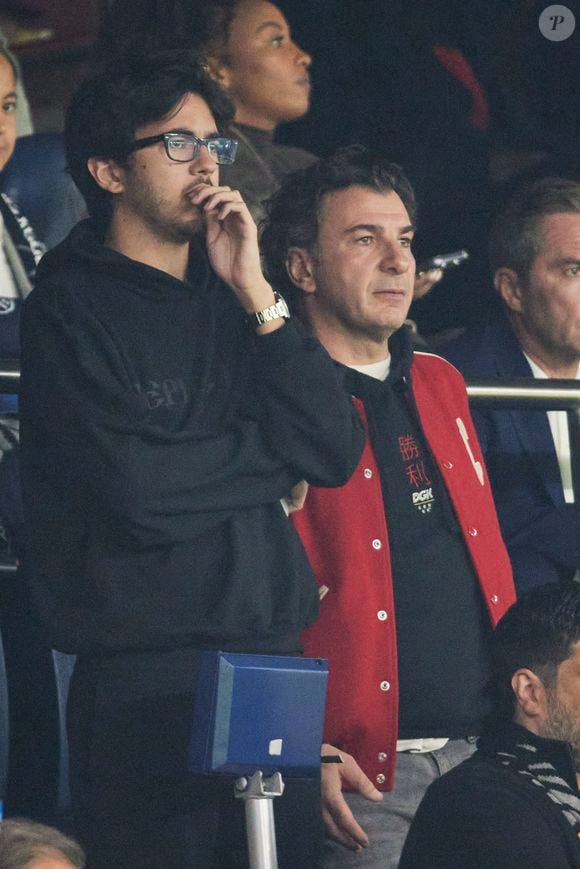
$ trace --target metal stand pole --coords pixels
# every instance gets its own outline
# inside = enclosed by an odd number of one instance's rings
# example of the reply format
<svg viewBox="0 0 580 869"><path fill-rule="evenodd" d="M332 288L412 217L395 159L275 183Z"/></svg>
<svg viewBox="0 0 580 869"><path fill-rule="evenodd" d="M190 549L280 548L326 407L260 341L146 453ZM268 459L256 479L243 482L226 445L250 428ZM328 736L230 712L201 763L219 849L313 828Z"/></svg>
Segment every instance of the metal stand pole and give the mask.
<svg viewBox="0 0 580 869"><path fill-rule="evenodd" d="M274 798L283 795L284 785L281 774L277 772L269 778L264 778L262 771L257 771L249 779L242 777L235 782L235 797L245 801L246 826L250 869L278 869L273 803Z"/></svg>

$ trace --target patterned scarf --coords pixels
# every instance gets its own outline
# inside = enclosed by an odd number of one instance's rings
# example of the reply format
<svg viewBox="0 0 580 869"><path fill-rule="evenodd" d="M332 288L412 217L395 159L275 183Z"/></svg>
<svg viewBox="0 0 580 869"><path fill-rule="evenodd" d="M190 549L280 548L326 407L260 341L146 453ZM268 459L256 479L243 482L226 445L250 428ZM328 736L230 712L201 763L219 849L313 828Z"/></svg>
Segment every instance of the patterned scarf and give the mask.
<svg viewBox="0 0 580 869"><path fill-rule="evenodd" d="M485 734L477 745L484 753L496 757L499 763L510 768L518 774L528 778L531 784L544 790L547 796L559 809L566 820L573 828L580 843L580 795L575 784L575 772L569 746L565 743L540 737L517 725L502 730L499 738L494 734Z"/></svg>
<svg viewBox="0 0 580 869"><path fill-rule="evenodd" d="M32 287L36 265L45 251L44 245L36 238L33 230L26 217L22 215L15 204L3 192L0 196L0 214L3 220L8 244L8 260L15 274L15 279L22 297L26 296ZM14 250L15 256L10 254Z"/></svg>

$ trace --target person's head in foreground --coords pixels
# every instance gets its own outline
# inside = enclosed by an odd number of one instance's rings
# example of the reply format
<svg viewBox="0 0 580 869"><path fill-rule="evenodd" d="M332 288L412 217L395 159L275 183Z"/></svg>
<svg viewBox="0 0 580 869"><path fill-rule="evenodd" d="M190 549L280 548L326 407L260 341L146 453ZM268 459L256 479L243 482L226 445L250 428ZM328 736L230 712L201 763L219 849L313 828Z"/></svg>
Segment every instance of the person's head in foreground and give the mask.
<svg viewBox="0 0 580 869"><path fill-rule="evenodd" d="M494 685L496 693L495 716L478 741L476 753L430 786L414 817L402 854L399 869L577 869L580 865L580 627L580 583L571 581L538 586L521 597L503 616L492 635Z"/></svg>
<svg viewBox="0 0 580 869"><path fill-rule="evenodd" d="M550 377L576 378L580 359L580 183L562 178L545 178L524 187L513 195L496 221L491 235L490 262L496 288L501 298L505 311L522 349Z"/></svg>
<svg viewBox="0 0 580 869"><path fill-rule="evenodd" d="M580 583L570 582L565 584L549 584L532 590L517 601L500 621L493 635L494 674L497 697L497 716L499 720L511 720L539 736L568 742L572 750L577 774L580 773Z"/></svg>
<svg viewBox="0 0 580 869"><path fill-rule="evenodd" d="M119 0L111 6L103 36L105 49L122 57L160 47L192 47L203 56L212 75L229 96L235 108L235 121L266 130L273 130L280 124L298 119L308 112L310 90L309 67L312 60L292 39L288 23L279 8L266 0L171 0L162 4L154 0Z"/></svg>
<svg viewBox="0 0 580 869"><path fill-rule="evenodd" d="M174 242L187 240L202 227L201 211L192 203L193 189L200 184L218 185L218 164L232 162L235 157L235 143L219 135L219 126L231 117L231 107L223 93L203 69L194 52L161 52L107 67L85 82L75 95L67 114L65 137L67 158L72 177L86 201L91 217L103 228L108 227L114 212L128 227L137 224L152 234Z"/></svg>
<svg viewBox="0 0 580 869"><path fill-rule="evenodd" d="M85 865L84 853L78 844L55 829L38 823L22 819L11 819L0 822L0 868L5 869L84 869Z"/></svg>
<svg viewBox="0 0 580 869"><path fill-rule="evenodd" d="M416 264L411 249L415 223L416 207L413 191L402 169L358 145L339 149L333 156L289 176L268 204L267 219L261 242L269 279L289 300L335 359L344 363L377 361L384 358L388 339L404 323L412 300Z"/></svg>

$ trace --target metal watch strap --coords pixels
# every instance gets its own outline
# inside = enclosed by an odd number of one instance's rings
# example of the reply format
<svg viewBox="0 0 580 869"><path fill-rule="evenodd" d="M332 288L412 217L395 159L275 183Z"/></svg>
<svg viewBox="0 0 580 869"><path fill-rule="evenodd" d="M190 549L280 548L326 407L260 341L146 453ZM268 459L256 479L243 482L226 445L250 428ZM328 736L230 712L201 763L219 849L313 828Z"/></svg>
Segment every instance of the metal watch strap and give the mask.
<svg viewBox="0 0 580 869"><path fill-rule="evenodd" d="M259 325L264 325L264 324L280 318L287 319L290 317L290 312L286 302L282 296L275 292L274 294L275 304L255 313L253 316Z"/></svg>

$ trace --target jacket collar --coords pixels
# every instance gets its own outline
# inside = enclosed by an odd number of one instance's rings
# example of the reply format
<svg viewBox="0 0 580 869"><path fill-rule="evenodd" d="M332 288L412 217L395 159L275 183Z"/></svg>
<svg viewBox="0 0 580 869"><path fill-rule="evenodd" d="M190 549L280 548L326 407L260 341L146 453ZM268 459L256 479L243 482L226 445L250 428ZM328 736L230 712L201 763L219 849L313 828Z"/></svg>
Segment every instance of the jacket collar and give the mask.
<svg viewBox="0 0 580 869"><path fill-rule="evenodd" d="M484 335L484 343L488 343L493 350L492 355L498 375L511 378L516 377L531 377L531 369L522 351L516 336L506 315L502 312L486 329Z"/></svg>
<svg viewBox="0 0 580 869"><path fill-rule="evenodd" d="M380 394L387 388L396 388L405 385L409 379L413 356L411 333L407 326L403 325L389 338L389 350L391 357L391 365L388 377L384 382L375 379L347 366L337 363L343 371L345 386L351 393L362 399Z"/></svg>
<svg viewBox="0 0 580 869"><path fill-rule="evenodd" d="M554 506L562 506L563 500L560 472L547 414L540 412L533 413L529 410L519 410L513 409L504 411L511 419L525 453L533 457L543 456L542 463L536 463L537 472ZM531 378L533 374L506 316L502 315L485 329L482 348L494 362L496 376L512 379L516 377Z"/></svg>

